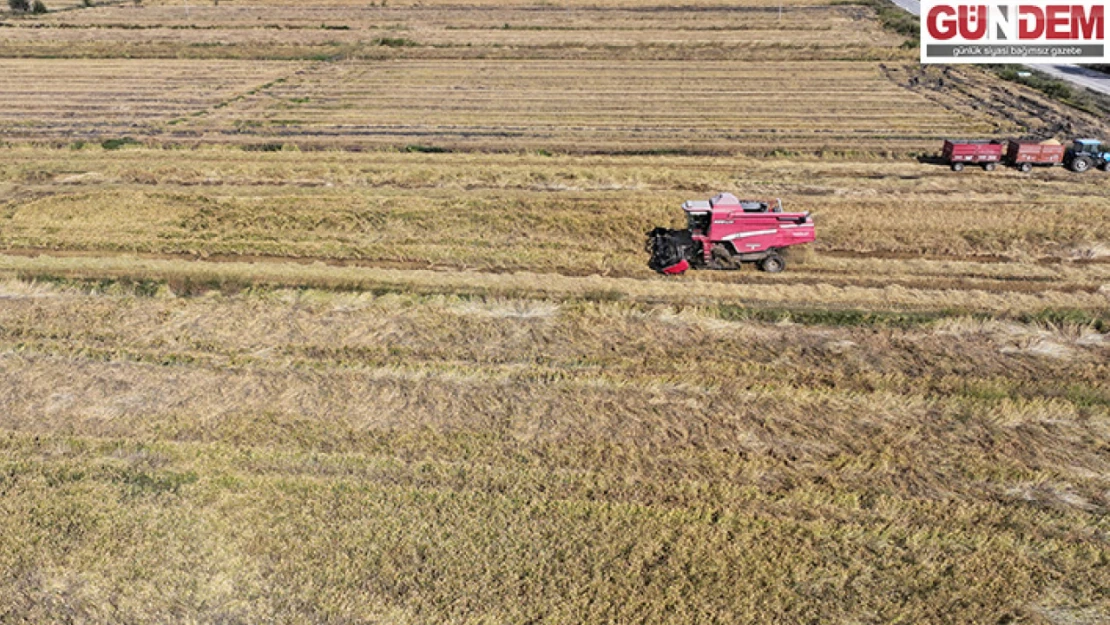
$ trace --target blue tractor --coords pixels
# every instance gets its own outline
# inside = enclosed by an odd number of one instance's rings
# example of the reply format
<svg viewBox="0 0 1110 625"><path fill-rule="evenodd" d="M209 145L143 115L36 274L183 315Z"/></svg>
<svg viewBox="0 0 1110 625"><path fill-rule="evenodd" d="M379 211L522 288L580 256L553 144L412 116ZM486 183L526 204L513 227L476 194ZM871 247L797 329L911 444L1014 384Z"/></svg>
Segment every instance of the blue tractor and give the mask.
<svg viewBox="0 0 1110 625"><path fill-rule="evenodd" d="M1073 172L1082 173L1093 167L1101 167L1105 170L1110 171L1110 152L1102 150L1101 143L1098 139L1076 139L1065 155L1064 164Z"/></svg>

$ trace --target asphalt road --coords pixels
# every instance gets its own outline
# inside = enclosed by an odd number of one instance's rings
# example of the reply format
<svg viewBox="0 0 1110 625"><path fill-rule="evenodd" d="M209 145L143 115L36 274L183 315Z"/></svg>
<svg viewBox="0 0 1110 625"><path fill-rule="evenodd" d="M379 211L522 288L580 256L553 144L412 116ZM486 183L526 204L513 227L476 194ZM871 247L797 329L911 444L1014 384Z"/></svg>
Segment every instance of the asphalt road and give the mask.
<svg viewBox="0 0 1110 625"><path fill-rule="evenodd" d="M920 0L891 0L895 4L907 11L916 16L920 16Z"/></svg>
<svg viewBox="0 0 1110 625"><path fill-rule="evenodd" d="M1110 95L1110 75L1075 65L1055 65L1035 64L1028 66L1037 71L1042 72L1051 76L1100 93Z"/></svg>
<svg viewBox="0 0 1110 625"><path fill-rule="evenodd" d="M1066 81L1080 87L1089 89L1103 94L1110 95L1110 76L1102 73L1075 65L1055 64L1036 64L1027 66L1032 69L1049 75L1055 78ZM897 6L916 16L920 16L920 0L890 0Z"/></svg>

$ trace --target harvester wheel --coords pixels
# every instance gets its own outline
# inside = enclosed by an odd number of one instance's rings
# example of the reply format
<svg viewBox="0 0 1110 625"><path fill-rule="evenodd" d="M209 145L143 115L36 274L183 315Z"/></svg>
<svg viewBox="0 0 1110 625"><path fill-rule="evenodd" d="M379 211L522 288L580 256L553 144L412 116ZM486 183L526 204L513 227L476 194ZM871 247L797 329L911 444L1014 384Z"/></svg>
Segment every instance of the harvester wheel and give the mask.
<svg viewBox="0 0 1110 625"><path fill-rule="evenodd" d="M952 171L959 172L963 170L964 168L964 164L962 163L953 163L951 166Z"/></svg>
<svg viewBox="0 0 1110 625"><path fill-rule="evenodd" d="M786 263L782 256L776 253L771 253L760 262L759 267L761 270L769 273L777 273L783 271L785 268Z"/></svg>
<svg viewBox="0 0 1110 625"><path fill-rule="evenodd" d="M1019 167L1020 171L1026 173L1028 173L1032 168L1032 164L1027 162L1023 162Z"/></svg>
<svg viewBox="0 0 1110 625"><path fill-rule="evenodd" d="M991 163L987 163L983 166L985 171L991 171L995 170L996 166L996 164L992 162Z"/></svg>

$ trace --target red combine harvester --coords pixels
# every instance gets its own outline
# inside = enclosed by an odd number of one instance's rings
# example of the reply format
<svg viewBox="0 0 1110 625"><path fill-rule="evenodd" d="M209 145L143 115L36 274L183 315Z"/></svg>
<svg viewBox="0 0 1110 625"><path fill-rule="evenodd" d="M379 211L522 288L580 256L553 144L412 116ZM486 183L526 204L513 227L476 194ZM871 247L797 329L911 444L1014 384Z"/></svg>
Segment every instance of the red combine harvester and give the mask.
<svg viewBox="0 0 1110 625"><path fill-rule="evenodd" d="M1002 158L1002 142L990 140L945 140L942 152L942 159L948 163L953 171L962 171L967 164L980 164L987 171L993 171Z"/></svg>
<svg viewBox="0 0 1110 625"><path fill-rule="evenodd" d="M685 202L682 207L687 215L688 229L657 228L649 232L646 249L651 255L648 267L665 274L680 274L691 267L713 269L740 269L743 263L756 263L761 270L773 273L783 271L786 263L780 252L786 247L815 241L814 223L809 213L784 213L780 200L739 200L732 194L722 193L709 200L693 200Z"/></svg>

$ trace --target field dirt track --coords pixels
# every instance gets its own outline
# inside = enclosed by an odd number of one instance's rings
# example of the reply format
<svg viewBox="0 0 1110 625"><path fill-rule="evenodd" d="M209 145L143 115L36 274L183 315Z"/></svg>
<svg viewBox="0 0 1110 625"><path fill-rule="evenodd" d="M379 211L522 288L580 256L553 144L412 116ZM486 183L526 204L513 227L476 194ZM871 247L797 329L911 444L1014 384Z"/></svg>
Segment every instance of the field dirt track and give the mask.
<svg viewBox="0 0 1110 625"><path fill-rule="evenodd" d="M920 68L913 43L883 27L873 4L696 0L676 7L617 0L546 3L505 0L203 4L149 0L0 18L0 456L0 623L954 623L1096 624L1110 620L1110 173L1049 169L952 172L934 158L943 138L1110 136L1106 120L974 67ZM773 199L815 216L817 243L788 255L785 273L704 271L664 278L646 268L645 232L682 224L681 202L723 192Z"/></svg>

